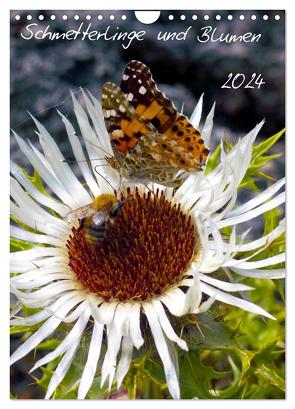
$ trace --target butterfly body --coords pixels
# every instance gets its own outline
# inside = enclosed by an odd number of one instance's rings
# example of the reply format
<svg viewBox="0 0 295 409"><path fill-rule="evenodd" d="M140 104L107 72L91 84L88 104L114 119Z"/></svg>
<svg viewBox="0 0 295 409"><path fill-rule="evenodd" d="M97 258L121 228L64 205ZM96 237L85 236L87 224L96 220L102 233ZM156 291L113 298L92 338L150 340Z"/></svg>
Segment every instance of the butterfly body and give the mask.
<svg viewBox="0 0 295 409"><path fill-rule="evenodd" d="M67 221L71 221L74 219L79 219L79 230L84 229L86 240L94 246L98 245L105 237L106 232L115 222L115 218L119 215L124 204L124 201L119 200L115 195L109 194L101 194L94 199L93 202L74 211L69 213L65 217Z"/></svg>
<svg viewBox="0 0 295 409"><path fill-rule="evenodd" d="M102 91L102 105L106 126L110 136L115 157L108 159L109 164L119 172L121 176L131 181L154 182L169 186L178 186L188 173L202 170L210 150L205 146L204 141L198 130L193 127L185 116L177 112L175 106L165 95L160 92L151 76L150 70L142 62L132 60L125 68L120 87L115 84L109 82L104 85Z"/></svg>

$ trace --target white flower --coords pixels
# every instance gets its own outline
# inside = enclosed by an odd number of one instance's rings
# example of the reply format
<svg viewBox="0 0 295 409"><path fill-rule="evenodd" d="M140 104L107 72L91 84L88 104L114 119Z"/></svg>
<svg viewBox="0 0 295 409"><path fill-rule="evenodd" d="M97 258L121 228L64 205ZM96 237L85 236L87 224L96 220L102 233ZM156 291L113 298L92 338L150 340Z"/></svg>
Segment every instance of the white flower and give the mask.
<svg viewBox="0 0 295 409"><path fill-rule="evenodd" d="M141 326L145 317L163 365L169 390L173 398L180 398L175 358L172 352L174 343L184 350L188 349L186 342L177 335L169 320L170 315L180 317L188 313L203 313L217 300L269 318L274 318L259 306L231 294L251 290L249 286L229 280L223 281L214 277L214 272L222 269L230 279L231 271L243 277L281 278L285 275L282 269L264 269L284 261L285 255L281 254L258 261L251 261L252 257L239 259L239 252L253 251L256 255L285 231L284 221L270 233L253 241L237 241L235 226L251 220L284 203L284 193L279 193L285 183L282 179L244 204L236 206L237 191L250 163L253 143L263 123L259 124L236 144L229 154L222 150L220 164L208 175L200 172L189 176L178 190L153 184L149 186L135 185L129 187L127 182L120 183L118 174L108 166L100 167L100 175L93 170L106 153L113 155L101 112L100 102L84 94L85 110L73 95L74 109L87 153L86 155L71 123L60 113L75 157L84 181L80 182L61 153L55 141L44 127L34 118L43 154L30 141L26 142L14 133L21 150L42 178L52 195L45 194L36 188L15 163L11 163L11 213L19 221L38 233L13 225L11 229L11 237L37 244L33 249L11 253L11 291L24 306L41 309L29 317L12 318L12 325L31 325L44 322L13 354L10 363L16 362L35 348L63 322L72 323L72 328L57 348L43 357L34 365L33 370L62 355L49 384L45 398L49 399L66 374L74 358L87 324L92 323L92 335L87 358L79 386L78 399L84 399L94 379L103 342L107 347L101 370L101 385L107 380L110 388L115 380L119 388L129 368L134 347L140 349L144 342ZM118 221L117 238L93 254L76 228L64 218L67 213L91 203L93 198L103 193L114 193L109 185L121 190L127 199L125 218ZM202 134L208 145L212 129L214 105L205 122ZM192 123L199 129L202 109L202 97L191 118ZM232 232L229 240L223 237L219 229L232 225ZM209 296L203 301L203 294Z"/></svg>

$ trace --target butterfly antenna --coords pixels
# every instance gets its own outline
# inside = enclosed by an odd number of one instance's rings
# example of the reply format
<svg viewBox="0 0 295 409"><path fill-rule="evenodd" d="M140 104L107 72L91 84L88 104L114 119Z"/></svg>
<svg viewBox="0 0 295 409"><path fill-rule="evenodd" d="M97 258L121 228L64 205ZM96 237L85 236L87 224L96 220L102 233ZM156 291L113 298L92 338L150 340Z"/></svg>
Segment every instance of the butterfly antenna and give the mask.
<svg viewBox="0 0 295 409"><path fill-rule="evenodd" d="M92 160L99 160L105 160L105 158L98 158L96 159L89 160L91 159L87 159L82 160L72 159L74 160L61 159L61 162L66 163L72 163L77 162L75 163L86 162L91 163Z"/></svg>
<svg viewBox="0 0 295 409"><path fill-rule="evenodd" d="M111 187L114 192L115 190L111 183L100 173L95 169L100 165L96 165L94 168L95 172L103 179L107 182L107 184Z"/></svg>
<svg viewBox="0 0 295 409"><path fill-rule="evenodd" d="M90 141L89 140L84 138L84 140L90 144L98 149L99 149L107 155L108 155L109 159L110 158L114 157L110 155L110 153L105 150L94 143Z"/></svg>

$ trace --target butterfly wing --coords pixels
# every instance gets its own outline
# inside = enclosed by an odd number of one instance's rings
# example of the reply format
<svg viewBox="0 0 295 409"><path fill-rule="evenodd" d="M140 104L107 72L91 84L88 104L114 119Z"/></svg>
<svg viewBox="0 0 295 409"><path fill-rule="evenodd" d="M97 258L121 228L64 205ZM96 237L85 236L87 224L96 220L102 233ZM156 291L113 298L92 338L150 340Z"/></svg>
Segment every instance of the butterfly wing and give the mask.
<svg viewBox="0 0 295 409"><path fill-rule="evenodd" d="M120 86L127 99L133 107L138 115L140 116L155 127L158 133L162 133L172 125L176 119L177 115L177 111L171 100L166 97L158 88L148 67L144 64L136 60L132 60L126 66L123 74Z"/></svg>
<svg viewBox="0 0 295 409"><path fill-rule="evenodd" d="M111 165L117 169L123 176L140 180L149 180L170 183L180 171L192 171L201 170L206 161L209 151L205 145L202 137L185 116L178 113L174 105L157 87L148 68L142 62L131 60L125 68L120 87L109 82L104 85L102 91L102 106L106 124L114 150L115 158ZM159 171L162 166L163 171L160 178Z"/></svg>
<svg viewBox="0 0 295 409"><path fill-rule="evenodd" d="M142 117L146 122L154 125L157 132L141 135L146 141L145 145L151 149L151 154L159 161L161 157L170 158L170 163L178 168L182 168L188 171L200 170L206 162L209 152L200 133L189 121L184 115L178 113L172 102L158 89L149 69L146 65L138 61L132 60L125 68L121 83L121 89L126 95L127 99L133 107L136 113Z"/></svg>
<svg viewBox="0 0 295 409"><path fill-rule="evenodd" d="M143 117L136 113L134 107L130 104L122 90L115 84L107 81L102 88L102 105L104 117L107 129L110 135L112 144L114 145L116 150L124 154L125 154L136 145L139 139L142 135L152 131L155 129L152 125L146 122Z"/></svg>
<svg viewBox="0 0 295 409"><path fill-rule="evenodd" d="M152 149L153 155L161 155L166 158L170 158L170 163L187 171L191 171L202 170L202 168L205 164L210 151L206 146L202 137L198 130L195 129L184 115L178 114L177 119L171 127L165 131L165 133L160 137L154 134L153 136Z"/></svg>

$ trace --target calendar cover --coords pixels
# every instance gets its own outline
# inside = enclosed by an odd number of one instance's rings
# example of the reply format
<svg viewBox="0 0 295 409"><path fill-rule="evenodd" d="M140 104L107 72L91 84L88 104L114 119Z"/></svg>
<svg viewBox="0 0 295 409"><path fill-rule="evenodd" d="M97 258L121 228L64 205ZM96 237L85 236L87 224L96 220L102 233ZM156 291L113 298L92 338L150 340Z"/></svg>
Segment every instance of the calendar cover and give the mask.
<svg viewBox="0 0 295 409"><path fill-rule="evenodd" d="M11 399L114 399L285 399L284 355L285 347L284 307L285 247L284 188L285 151L285 10L280 10L10 10L10 53L11 165L10 169L11 221Z"/></svg>

